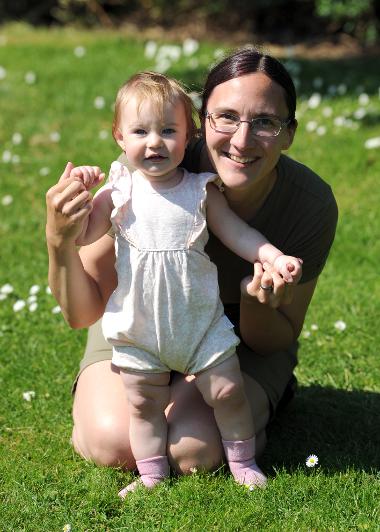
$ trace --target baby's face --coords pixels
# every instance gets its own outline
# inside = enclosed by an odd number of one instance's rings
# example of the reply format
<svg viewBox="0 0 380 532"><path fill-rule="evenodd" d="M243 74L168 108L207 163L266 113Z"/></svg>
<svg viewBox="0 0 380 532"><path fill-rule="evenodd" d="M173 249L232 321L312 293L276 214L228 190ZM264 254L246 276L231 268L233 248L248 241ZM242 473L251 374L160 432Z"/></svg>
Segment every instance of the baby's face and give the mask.
<svg viewBox="0 0 380 532"><path fill-rule="evenodd" d="M177 168L183 159L187 141L187 125L185 111L182 102L174 103L165 103L161 113L149 100L138 104L135 98L131 98L122 109L120 124L117 134L117 141L133 167L140 170L148 179L156 181L164 181L176 175Z"/></svg>

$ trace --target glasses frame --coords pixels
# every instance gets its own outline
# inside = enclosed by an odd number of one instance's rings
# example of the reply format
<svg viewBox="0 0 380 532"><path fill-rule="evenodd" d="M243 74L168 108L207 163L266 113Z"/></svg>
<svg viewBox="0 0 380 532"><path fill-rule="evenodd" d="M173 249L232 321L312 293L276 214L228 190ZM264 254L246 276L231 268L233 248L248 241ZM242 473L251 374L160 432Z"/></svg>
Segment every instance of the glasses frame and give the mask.
<svg viewBox="0 0 380 532"><path fill-rule="evenodd" d="M289 125L292 121L291 117L283 121L276 117L266 116L265 115L255 118L248 120L241 120L239 119L236 123L236 130L232 132L218 130L215 126L213 115L221 113L211 113L208 111L206 111L205 118L209 120L210 127L216 132L228 135L234 135L238 130L241 124L241 123L245 123L249 124L250 130L252 135L256 137L263 138L274 138L278 136L283 128ZM258 135L252 132L253 125L255 121L263 118L267 118L271 119L276 118L280 123L280 128L276 134L272 135Z"/></svg>

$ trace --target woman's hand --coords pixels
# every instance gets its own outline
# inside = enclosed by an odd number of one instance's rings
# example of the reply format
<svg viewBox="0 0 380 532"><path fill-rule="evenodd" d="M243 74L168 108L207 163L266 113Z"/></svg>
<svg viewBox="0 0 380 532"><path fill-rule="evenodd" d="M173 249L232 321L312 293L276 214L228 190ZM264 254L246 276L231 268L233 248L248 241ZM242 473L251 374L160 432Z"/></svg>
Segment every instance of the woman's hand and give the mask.
<svg viewBox="0 0 380 532"><path fill-rule="evenodd" d="M286 305L291 303L293 296L293 288L296 283L286 283L282 276L277 272L273 266L265 263L265 270L261 262L254 262L254 274L245 278L241 281L241 298L248 304L250 300L259 302L272 308L276 308L282 305Z"/></svg>
<svg viewBox="0 0 380 532"><path fill-rule="evenodd" d="M82 181L75 177L70 177L70 173L74 167L72 163L68 162L64 171L57 184L50 188L46 194L47 214L46 233L47 241L52 244L59 245L65 242L70 242L74 243L82 231L85 220L91 212L92 206L92 196Z"/></svg>

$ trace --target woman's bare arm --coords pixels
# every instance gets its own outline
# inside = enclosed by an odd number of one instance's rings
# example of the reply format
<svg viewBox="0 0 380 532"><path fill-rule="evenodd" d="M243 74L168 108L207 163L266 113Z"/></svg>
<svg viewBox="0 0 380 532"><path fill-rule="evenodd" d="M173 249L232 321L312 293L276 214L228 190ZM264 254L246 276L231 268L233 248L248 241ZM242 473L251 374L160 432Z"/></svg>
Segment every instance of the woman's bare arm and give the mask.
<svg viewBox="0 0 380 532"><path fill-rule="evenodd" d="M112 259L113 253L113 239L107 235L90 246L86 252L79 253L75 242L82 230L84 221L88 216L91 209L91 195L85 188L83 184L77 180L69 178L70 172L73 166L69 163L57 184L50 188L46 195L47 212L46 235L49 259L49 282L52 292L60 305L66 321L74 328L86 327L94 322L102 316L109 294L107 287L115 275ZM109 270L102 271L102 278L107 279L105 284L99 282L100 276L92 275L96 270L101 258L107 251Z"/></svg>

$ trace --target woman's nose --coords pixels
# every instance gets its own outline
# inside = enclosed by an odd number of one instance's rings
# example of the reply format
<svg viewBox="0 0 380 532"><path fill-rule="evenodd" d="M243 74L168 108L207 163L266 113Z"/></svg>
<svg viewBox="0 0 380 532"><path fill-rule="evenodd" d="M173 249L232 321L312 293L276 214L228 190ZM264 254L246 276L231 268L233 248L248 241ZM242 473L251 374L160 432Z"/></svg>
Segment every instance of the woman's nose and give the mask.
<svg viewBox="0 0 380 532"><path fill-rule="evenodd" d="M237 130L234 134L231 139L231 143L239 149L243 149L250 146L254 143L253 139L253 135L251 133L251 128L250 123L242 122Z"/></svg>

